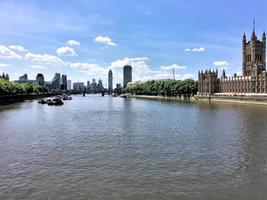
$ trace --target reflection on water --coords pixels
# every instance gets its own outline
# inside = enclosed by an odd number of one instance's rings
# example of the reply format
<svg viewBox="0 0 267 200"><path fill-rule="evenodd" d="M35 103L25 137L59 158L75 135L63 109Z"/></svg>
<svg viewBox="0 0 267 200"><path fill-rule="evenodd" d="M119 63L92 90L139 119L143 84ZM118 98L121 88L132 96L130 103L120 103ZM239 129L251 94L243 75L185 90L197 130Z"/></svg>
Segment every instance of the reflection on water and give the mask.
<svg viewBox="0 0 267 200"><path fill-rule="evenodd" d="M57 107L51 107L32 101L0 107L0 199L264 199L267 194L266 188L267 180L266 174L267 170L267 131L266 114L267 108L258 106L231 105L227 104L187 103L180 103L168 101L160 101L89 96L85 97L75 96L73 101L65 102L65 106Z"/></svg>

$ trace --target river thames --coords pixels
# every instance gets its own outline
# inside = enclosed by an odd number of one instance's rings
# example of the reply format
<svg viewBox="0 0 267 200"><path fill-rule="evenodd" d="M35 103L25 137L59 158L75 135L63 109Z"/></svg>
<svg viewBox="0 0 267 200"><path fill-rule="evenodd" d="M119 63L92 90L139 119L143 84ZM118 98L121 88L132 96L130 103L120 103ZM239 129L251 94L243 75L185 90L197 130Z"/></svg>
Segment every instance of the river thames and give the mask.
<svg viewBox="0 0 267 200"><path fill-rule="evenodd" d="M73 200L86 199L139 199L236 199L265 199L267 195L267 107L245 105L197 103L183 103L168 101L114 98L93 95L85 97L75 95L72 101L68 101L62 106L57 107L39 104L35 101L28 101L7 106L0 106L0 199L54 200L65 199Z"/></svg>

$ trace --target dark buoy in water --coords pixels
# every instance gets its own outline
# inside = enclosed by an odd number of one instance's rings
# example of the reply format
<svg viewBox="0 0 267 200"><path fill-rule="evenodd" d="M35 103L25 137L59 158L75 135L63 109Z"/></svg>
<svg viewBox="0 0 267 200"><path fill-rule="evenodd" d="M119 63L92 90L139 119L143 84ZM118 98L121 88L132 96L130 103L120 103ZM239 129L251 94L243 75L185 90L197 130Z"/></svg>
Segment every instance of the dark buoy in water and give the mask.
<svg viewBox="0 0 267 200"><path fill-rule="evenodd" d="M85 92L84 90L83 95L85 98Z"/></svg>
<svg viewBox="0 0 267 200"><path fill-rule="evenodd" d="M106 92L102 91L102 97L106 94L104 93Z"/></svg>

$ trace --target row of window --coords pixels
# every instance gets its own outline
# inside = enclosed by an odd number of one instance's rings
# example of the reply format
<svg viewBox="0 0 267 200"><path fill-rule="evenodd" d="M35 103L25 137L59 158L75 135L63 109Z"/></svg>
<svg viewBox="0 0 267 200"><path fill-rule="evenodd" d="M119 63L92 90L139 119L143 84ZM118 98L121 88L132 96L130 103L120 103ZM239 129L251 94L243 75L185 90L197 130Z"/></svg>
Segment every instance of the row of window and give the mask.
<svg viewBox="0 0 267 200"><path fill-rule="evenodd" d="M256 54L255 57L255 61L258 62L262 62L262 55L260 54ZM246 54L245 60L246 58L246 62L251 62L251 54L247 55Z"/></svg>

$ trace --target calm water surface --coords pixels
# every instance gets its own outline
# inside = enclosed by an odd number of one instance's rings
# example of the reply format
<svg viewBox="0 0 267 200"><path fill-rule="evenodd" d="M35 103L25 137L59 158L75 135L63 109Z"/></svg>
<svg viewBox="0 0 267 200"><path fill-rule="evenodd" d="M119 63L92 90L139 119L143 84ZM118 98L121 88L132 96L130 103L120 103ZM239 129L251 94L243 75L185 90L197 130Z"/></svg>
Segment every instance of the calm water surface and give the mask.
<svg viewBox="0 0 267 200"><path fill-rule="evenodd" d="M163 199L267 199L267 107L220 104L202 104L133 99L127 99L93 96L82 97L76 95L72 101L65 102L65 106L57 107L51 107L32 101L0 107L0 199L54 200L63 199L77 200L82 199Z"/></svg>

